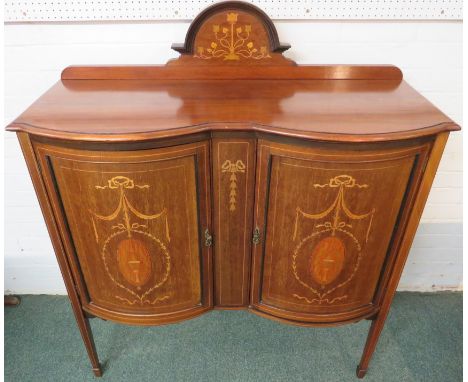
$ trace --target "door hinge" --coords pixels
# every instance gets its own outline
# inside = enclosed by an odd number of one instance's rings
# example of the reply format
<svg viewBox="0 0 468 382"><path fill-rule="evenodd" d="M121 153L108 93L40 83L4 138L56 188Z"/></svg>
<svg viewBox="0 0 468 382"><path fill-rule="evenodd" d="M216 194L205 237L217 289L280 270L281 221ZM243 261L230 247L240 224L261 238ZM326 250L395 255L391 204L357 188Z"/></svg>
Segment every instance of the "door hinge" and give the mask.
<svg viewBox="0 0 468 382"><path fill-rule="evenodd" d="M205 246L207 247L211 247L213 242L213 238L208 229L205 229L204 235L205 237Z"/></svg>
<svg viewBox="0 0 468 382"><path fill-rule="evenodd" d="M260 230L257 226L254 230L252 240L253 244L257 245L258 244L260 243L261 237Z"/></svg>

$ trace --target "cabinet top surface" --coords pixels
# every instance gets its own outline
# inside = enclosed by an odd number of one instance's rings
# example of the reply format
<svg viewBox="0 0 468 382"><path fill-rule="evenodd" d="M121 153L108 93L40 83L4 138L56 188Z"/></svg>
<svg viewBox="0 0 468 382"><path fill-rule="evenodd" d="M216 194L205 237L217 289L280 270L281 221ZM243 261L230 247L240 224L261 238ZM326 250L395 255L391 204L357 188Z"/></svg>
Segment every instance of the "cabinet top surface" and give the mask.
<svg viewBox="0 0 468 382"><path fill-rule="evenodd" d="M404 82L383 80L62 80L54 86L11 124L8 128L48 136L75 139L93 140L110 139L115 141L183 134L208 129L221 129L264 130L288 135L335 140L378 140L395 139L432 134L438 131L456 129L457 125Z"/></svg>
<svg viewBox="0 0 468 382"><path fill-rule="evenodd" d="M211 130L261 131L296 137L335 141L371 141L404 139L460 129L457 125L405 82L399 69L392 66L310 66L298 65L281 55L289 46L279 42L273 23L262 11L250 4L239 2L216 3L201 13L190 26L184 44L172 47L181 53L180 58L162 66L69 67L63 71L61 80L57 83L6 128L56 138L75 140L106 141L134 141L176 136Z"/></svg>

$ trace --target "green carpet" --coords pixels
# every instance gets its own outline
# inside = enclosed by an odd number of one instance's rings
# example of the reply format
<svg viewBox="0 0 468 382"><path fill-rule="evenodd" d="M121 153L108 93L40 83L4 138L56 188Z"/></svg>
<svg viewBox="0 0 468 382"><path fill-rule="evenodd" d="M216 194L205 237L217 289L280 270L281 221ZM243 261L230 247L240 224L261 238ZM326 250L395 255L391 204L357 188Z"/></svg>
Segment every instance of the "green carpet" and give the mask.
<svg viewBox="0 0 468 382"><path fill-rule="evenodd" d="M369 321L333 328L302 328L277 323L243 311L214 311L195 319L177 324L158 327L132 327L95 319L91 320L99 357L104 366L102 381L338 381L357 381L354 374L366 337ZM462 293L398 293L369 370L364 381L444 381L462 381ZM43 382L56 381L98 381L93 374L67 298L63 296L23 296L20 307L5 307L5 380L18 382L27 381Z"/></svg>

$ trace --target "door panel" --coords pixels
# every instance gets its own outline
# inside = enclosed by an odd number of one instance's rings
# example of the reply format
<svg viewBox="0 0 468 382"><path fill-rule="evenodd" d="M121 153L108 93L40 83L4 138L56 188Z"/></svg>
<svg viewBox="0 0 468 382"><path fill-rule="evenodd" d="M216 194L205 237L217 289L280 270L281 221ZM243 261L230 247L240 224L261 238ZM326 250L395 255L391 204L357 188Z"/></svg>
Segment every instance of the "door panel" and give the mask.
<svg viewBox="0 0 468 382"><path fill-rule="evenodd" d="M268 143L259 141L259 163L257 178L256 224L264 236L262 244L255 251L252 302L257 309L284 317L306 321L322 316L344 315L348 312L362 310L372 305L397 219L418 157L417 149L382 151L378 153L328 151Z"/></svg>
<svg viewBox="0 0 468 382"><path fill-rule="evenodd" d="M256 140L241 138L230 139L222 138L216 138L212 140L213 154L213 215L215 231L214 254L215 305L229 307L247 306L249 299L251 248L252 214L254 199L255 156Z"/></svg>
<svg viewBox="0 0 468 382"><path fill-rule="evenodd" d="M163 315L182 311L199 310L212 305L211 274L208 248L202 245L204 232L209 226L209 205L207 159L208 144L180 146L176 149L162 149L131 152L87 152L64 149L39 148L44 165L48 165L48 183L57 193L57 202L62 205L65 223L71 234L71 247L77 260L90 306L122 314Z"/></svg>

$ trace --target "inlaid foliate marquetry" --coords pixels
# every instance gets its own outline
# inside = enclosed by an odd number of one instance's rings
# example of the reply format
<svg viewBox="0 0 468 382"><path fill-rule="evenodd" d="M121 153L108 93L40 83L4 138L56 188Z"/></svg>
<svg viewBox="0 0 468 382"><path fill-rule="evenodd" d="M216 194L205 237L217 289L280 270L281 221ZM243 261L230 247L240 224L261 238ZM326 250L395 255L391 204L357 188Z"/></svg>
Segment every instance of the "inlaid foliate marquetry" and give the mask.
<svg viewBox="0 0 468 382"><path fill-rule="evenodd" d="M218 3L206 8L192 23L188 29L184 44L175 44L171 47L184 55L178 61L192 60L195 65L206 63L214 65L231 64L262 65L291 64L288 60L284 59L281 54L284 50L288 49L290 45L280 44L274 24L263 11L251 4L243 3L237 3L235 9L225 3Z"/></svg>
<svg viewBox="0 0 468 382"><path fill-rule="evenodd" d="M212 24L212 40L209 46L199 45L203 43L202 37L196 43L196 49L195 58L206 59L214 59L219 58L230 61L237 61L243 59L249 59L258 60L271 58L267 45L268 41L257 36L264 31L257 26L256 30L252 30L252 24L241 24L239 19L239 13L235 12L226 12L224 22L220 24ZM256 46L254 40L259 41L265 45ZM241 18L246 19L250 19L243 12Z"/></svg>

